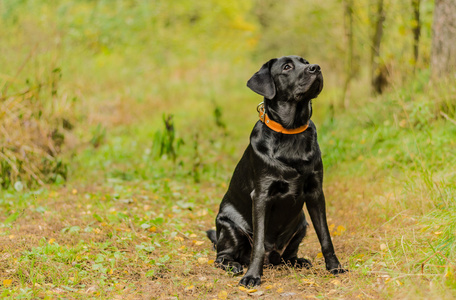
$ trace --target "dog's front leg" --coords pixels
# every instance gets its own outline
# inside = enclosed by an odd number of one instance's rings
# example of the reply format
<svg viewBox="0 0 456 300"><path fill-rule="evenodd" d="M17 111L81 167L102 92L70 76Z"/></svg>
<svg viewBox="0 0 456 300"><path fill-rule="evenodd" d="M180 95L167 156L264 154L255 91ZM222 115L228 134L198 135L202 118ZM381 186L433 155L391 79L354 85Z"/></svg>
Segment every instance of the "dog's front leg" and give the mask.
<svg viewBox="0 0 456 300"><path fill-rule="evenodd" d="M317 197L307 200L306 205L314 227L321 245L322 253L325 259L326 266L327 270L333 274L337 274L346 272L347 270L343 269L335 253L332 241L330 235L327 223L325 207L325 198L322 190Z"/></svg>
<svg viewBox="0 0 456 300"><path fill-rule="evenodd" d="M251 195L252 199L252 207L253 229L253 244L250 262L248 269L244 277L240 280L239 284L247 287L260 285L263 269L265 250L264 244L265 234L266 208L266 195L262 196L258 195L254 190Z"/></svg>

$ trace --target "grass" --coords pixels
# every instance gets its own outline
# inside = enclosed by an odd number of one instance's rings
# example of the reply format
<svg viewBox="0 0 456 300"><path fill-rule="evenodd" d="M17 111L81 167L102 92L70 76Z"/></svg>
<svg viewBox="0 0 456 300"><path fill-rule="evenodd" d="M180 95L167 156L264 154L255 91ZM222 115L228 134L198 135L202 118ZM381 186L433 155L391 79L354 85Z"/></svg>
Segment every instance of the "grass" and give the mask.
<svg viewBox="0 0 456 300"><path fill-rule="evenodd" d="M14 173L0 192L0 297L8 299L98 298L103 299L218 299L275 298L448 299L456 297L455 261L456 233L455 211L456 179L454 83L431 84L427 71L419 70L408 82L392 87L386 95L369 97L365 77L355 78L350 109L342 110L338 104L338 70L325 72L326 86L321 96L314 101L314 120L318 128L324 163L328 221L338 256L351 273L335 277L326 272L317 237L311 225L299 253L314 262L311 270L296 270L285 267L265 270L262 285L254 290L240 289L237 285L240 278L233 278L213 266L215 255L204 231L214 226L214 219L234 168L248 143L248 135L258 118L255 108L261 99L245 87L245 82L261 64L253 51L259 37L258 25L242 12L252 8L240 3L213 12L210 5L198 7L205 13L195 28L182 21L161 28L173 15L167 4L161 4L164 14L148 15L155 7L144 2L128 6L129 1L107 2L100 1L95 12L87 1L64 1L56 7L31 1L6 2L2 21L9 30L0 32L2 39L0 63L4 68L0 75L2 126L19 115L41 126L46 137L57 128L66 140L50 160L65 162L67 181L51 172L42 175L51 179L38 183ZM8 127L23 144L36 136L22 126ZM36 85L43 87L38 97L13 97ZM207 47L199 47L199 40L187 37L202 36L210 42ZM182 0L182 20L192 3ZM75 126L72 130L64 129L63 118ZM7 103L22 103L17 110L11 110ZM17 149L2 141L1 149ZM151 32L156 32L156 39L147 39ZM14 186L19 181L23 182L22 190ZM44 117L37 119L37 111L42 111ZM231 17L217 22L225 14ZM21 158L20 151L11 156ZM90 12L100 17L92 19ZM336 52L326 55L338 57Z"/></svg>

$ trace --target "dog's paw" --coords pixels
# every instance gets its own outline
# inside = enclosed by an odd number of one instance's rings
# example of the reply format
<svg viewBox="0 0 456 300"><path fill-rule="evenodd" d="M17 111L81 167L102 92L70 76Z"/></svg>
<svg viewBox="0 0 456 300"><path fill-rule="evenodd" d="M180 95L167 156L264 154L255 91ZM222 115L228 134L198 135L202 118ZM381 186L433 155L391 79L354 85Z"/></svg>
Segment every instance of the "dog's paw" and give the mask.
<svg viewBox="0 0 456 300"><path fill-rule="evenodd" d="M261 284L261 278L260 276L256 276L246 275L240 280L239 285L241 285L247 287L252 287L257 286Z"/></svg>
<svg viewBox="0 0 456 300"><path fill-rule="evenodd" d="M286 264L291 266L292 267L302 269L300 268L304 268L308 269L312 267L312 263L308 260L304 258L299 258L295 257L285 261Z"/></svg>
<svg viewBox="0 0 456 300"><path fill-rule="evenodd" d="M233 262L224 268L230 274L234 276L235 276L239 275L243 273L243 267L240 263L234 262Z"/></svg>
<svg viewBox="0 0 456 300"><path fill-rule="evenodd" d="M334 275L335 275L346 273L350 271L347 269L345 269L340 266L338 268L330 269L329 272Z"/></svg>
<svg viewBox="0 0 456 300"><path fill-rule="evenodd" d="M243 272L243 267L240 263L236 262L222 263L216 261L215 264L218 267L224 270L228 273L234 276L241 275Z"/></svg>

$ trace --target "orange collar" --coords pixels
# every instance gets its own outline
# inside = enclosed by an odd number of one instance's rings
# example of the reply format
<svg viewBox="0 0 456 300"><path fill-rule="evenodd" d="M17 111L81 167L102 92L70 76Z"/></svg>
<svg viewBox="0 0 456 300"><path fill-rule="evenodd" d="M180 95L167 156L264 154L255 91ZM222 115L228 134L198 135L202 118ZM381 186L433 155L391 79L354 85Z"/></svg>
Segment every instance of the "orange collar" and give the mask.
<svg viewBox="0 0 456 300"><path fill-rule="evenodd" d="M287 129L285 128L280 124L270 119L266 113L265 112L264 108L264 104L262 101L257 107L257 112L258 110L260 120L268 127L274 131L285 134L297 134L303 132L308 128L309 124L309 123L300 127L293 129Z"/></svg>

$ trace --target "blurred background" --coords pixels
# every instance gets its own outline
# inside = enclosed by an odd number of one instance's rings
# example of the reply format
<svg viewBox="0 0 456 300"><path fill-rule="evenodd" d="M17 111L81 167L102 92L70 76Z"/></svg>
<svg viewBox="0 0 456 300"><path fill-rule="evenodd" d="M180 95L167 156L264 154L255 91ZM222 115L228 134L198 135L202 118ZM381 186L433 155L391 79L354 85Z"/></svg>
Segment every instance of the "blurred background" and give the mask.
<svg viewBox="0 0 456 300"><path fill-rule="evenodd" d="M316 123L330 122L341 113L363 107L369 102L379 102L374 106L377 114L386 109L380 94L403 89L424 89L430 77L431 41L434 1L424 0L402 1L365 0L301 1L199 1L83 1L5 1L1 3L0 88L2 126L1 149L1 184L4 189L19 181L27 186L66 179L68 171L77 172L77 168L68 157L62 161L62 154L76 153L90 144L96 148L103 144L107 136L114 137L120 129L135 123L159 145L148 144L145 151L159 151L158 156L166 155L166 129L172 127L177 135L172 143L183 142L191 149L195 139L217 139L218 134L231 134L229 145L243 136L241 145L246 144L248 132L256 120L255 106L262 99L245 87L246 80L269 58L293 54L298 55L322 66L325 82L324 93L314 102ZM429 118L441 117L440 110L454 114L454 96L431 106ZM221 130L213 136L209 133L213 128ZM165 130L165 136L158 137L160 130ZM412 102L406 106L422 105Z"/></svg>

